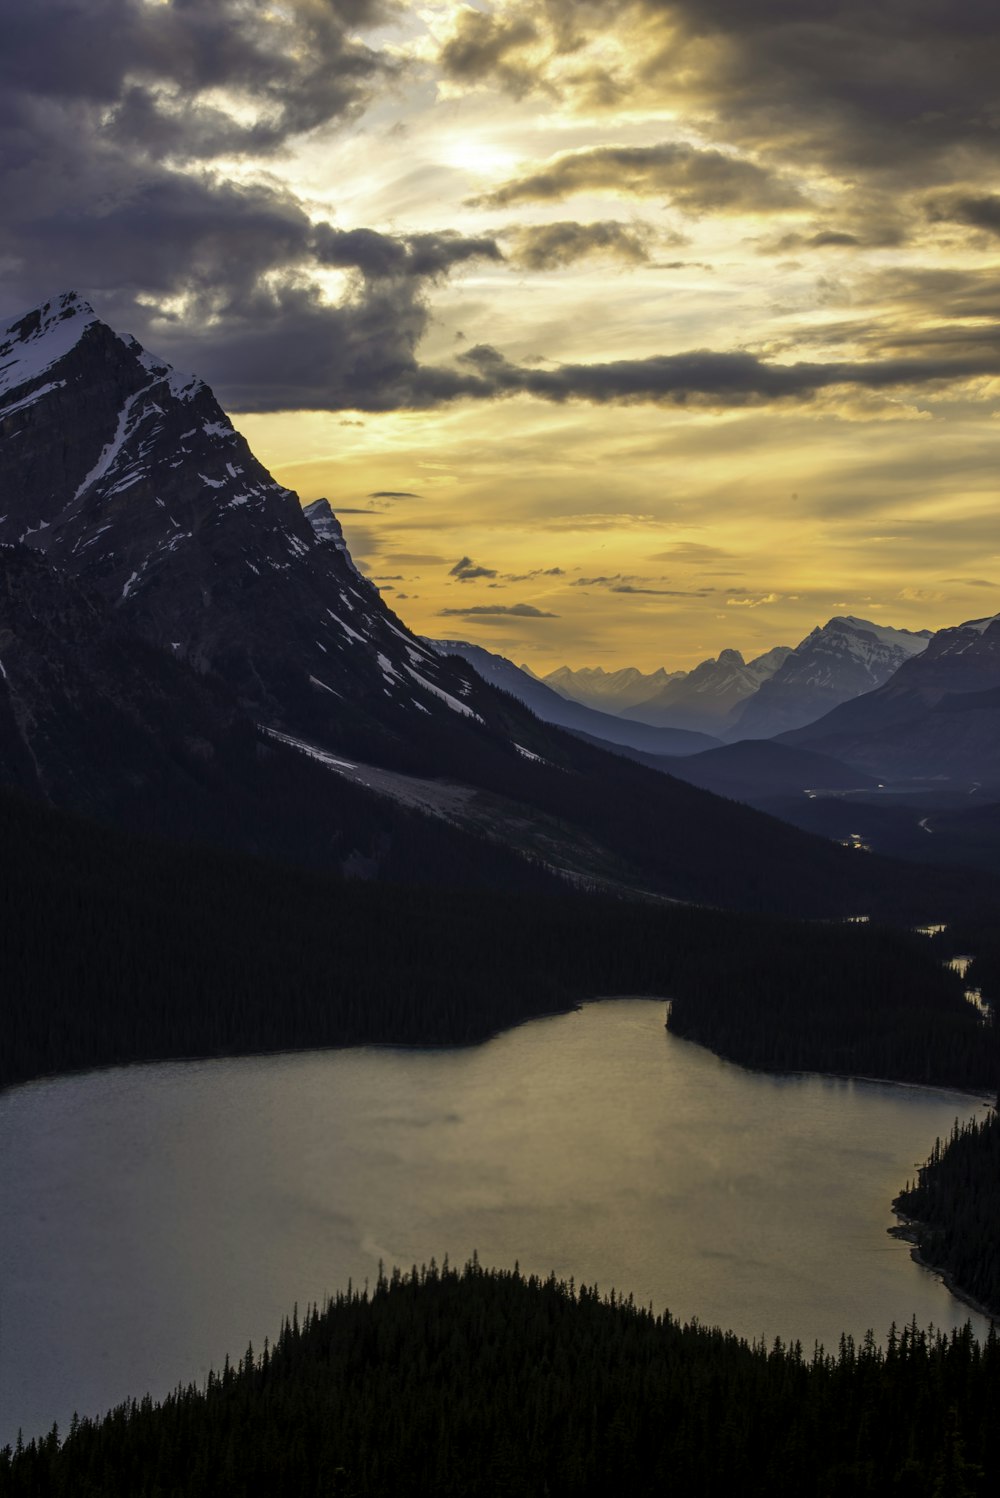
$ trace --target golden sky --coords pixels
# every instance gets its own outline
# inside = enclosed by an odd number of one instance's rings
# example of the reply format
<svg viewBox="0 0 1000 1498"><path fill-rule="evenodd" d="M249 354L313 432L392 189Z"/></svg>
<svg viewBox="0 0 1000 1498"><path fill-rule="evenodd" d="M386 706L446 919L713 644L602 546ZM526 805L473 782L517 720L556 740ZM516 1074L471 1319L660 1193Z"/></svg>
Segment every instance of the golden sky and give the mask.
<svg viewBox="0 0 1000 1498"><path fill-rule="evenodd" d="M305 500L329 496L355 555L405 621L421 633L473 640L544 671L558 664L679 668L734 645L749 656L800 637L838 611L912 628L939 627L1000 609L997 440L1000 435L999 110L1000 14L983 0L578 0L395 4L374 0L205 0L201 6L98 0L115 56L76 52L88 81L71 86L52 60L28 89L52 197L36 190L0 239L7 302L56 275L86 293L110 322L208 377L263 461ZM91 130L79 203L64 201L74 151Z"/></svg>

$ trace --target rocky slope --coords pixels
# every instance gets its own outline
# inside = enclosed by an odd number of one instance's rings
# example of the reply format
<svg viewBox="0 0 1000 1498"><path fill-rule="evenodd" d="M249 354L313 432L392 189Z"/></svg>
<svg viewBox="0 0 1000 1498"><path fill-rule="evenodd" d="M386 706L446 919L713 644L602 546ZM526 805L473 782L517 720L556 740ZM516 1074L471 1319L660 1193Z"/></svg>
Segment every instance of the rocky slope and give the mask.
<svg viewBox="0 0 1000 1498"><path fill-rule="evenodd" d="M1000 615L994 615L935 632L922 652L911 657L878 689L839 706L806 727L782 736L782 741L826 752L887 779L941 777L990 783L1000 782Z"/></svg>
<svg viewBox="0 0 1000 1498"><path fill-rule="evenodd" d="M931 631L912 632L879 625L851 616L837 616L812 631L783 661L761 688L732 714L727 738L769 738L814 721L839 704L881 687L906 661L926 650Z"/></svg>

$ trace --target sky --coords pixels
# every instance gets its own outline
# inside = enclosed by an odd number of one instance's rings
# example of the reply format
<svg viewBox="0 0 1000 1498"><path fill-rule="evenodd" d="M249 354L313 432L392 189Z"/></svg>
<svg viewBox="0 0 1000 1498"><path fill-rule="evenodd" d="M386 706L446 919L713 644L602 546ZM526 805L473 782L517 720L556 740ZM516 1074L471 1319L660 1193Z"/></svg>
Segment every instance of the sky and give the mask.
<svg viewBox="0 0 1000 1498"><path fill-rule="evenodd" d="M910 628L940 627L1000 611L998 484L1000 424L1000 9L986 0L523 0L414 4L366 0L0 0L0 310L15 315L61 290L77 289L111 325L207 380L261 459L306 501L329 497L355 556L399 615L421 634L471 640L533 666L688 667L728 646L752 655L799 638L837 612Z"/></svg>

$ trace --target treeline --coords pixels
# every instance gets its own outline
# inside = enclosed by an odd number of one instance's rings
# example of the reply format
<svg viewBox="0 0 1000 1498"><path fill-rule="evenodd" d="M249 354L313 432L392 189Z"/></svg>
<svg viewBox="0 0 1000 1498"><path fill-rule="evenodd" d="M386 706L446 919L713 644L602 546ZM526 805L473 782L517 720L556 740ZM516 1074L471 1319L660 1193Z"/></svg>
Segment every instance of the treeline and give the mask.
<svg viewBox="0 0 1000 1498"><path fill-rule="evenodd" d="M996 1112L955 1127L946 1144L938 1139L927 1163L919 1169L916 1182L908 1185L893 1203L894 1210L912 1220L912 1235L923 1262L944 1272L952 1283L996 1314L1000 1316L1000 1118Z"/></svg>
<svg viewBox="0 0 1000 1498"><path fill-rule="evenodd" d="M579 894L407 886L342 879L232 854L139 839L9 796L0 796L0 837L10 875L0 886L0 970L6 1014L0 1032L0 1085L52 1073L141 1060L379 1042L450 1045L477 1041L523 1019L603 994L648 993L672 998L671 1028L750 1065L858 1072L970 1088L991 1086L995 1071L978 1016L961 998L961 983L935 960L924 938L868 926L802 923L676 905Z"/></svg>
<svg viewBox="0 0 1000 1498"><path fill-rule="evenodd" d="M964 999L962 983L938 966L930 945L921 935L868 928L868 939L847 940L843 925L788 924L783 930L771 929L767 953L756 953L739 939L726 943L673 999L668 1028L748 1067L777 1071L815 1070L995 1092L998 1080L997 1028Z"/></svg>
<svg viewBox="0 0 1000 1498"><path fill-rule="evenodd" d="M968 1328L936 1337L913 1326L890 1333L885 1349L843 1338L836 1355L784 1345L751 1346L729 1333L684 1325L590 1288L472 1265L459 1274L446 1267L380 1279L372 1294L353 1290L283 1327L274 1348L248 1349L240 1361L158 1403L130 1401L100 1420L77 1420L61 1442L57 1432L0 1457L0 1494L14 1498L295 1498L501 1498L615 1498L619 1495L685 1494L687 1498L810 1498L889 1493L915 1498L966 1498L996 1490L1000 1472L995 1413L1000 1392L1000 1344L993 1335L981 1346Z"/></svg>

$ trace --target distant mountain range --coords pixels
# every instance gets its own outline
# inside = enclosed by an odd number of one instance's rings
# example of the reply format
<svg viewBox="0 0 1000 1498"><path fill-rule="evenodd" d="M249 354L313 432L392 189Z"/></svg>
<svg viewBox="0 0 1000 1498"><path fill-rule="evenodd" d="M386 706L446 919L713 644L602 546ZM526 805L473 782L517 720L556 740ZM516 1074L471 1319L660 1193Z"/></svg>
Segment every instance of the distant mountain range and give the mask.
<svg viewBox="0 0 1000 1498"><path fill-rule="evenodd" d="M748 664L738 650L728 649L688 671L668 672L662 668L646 675L632 667L609 673L600 668L558 668L540 680L570 700L652 726L708 733L717 738L726 734L733 711L779 667L791 647L776 647Z"/></svg>
<svg viewBox="0 0 1000 1498"><path fill-rule="evenodd" d="M709 732L720 739L767 738L814 721L840 703L882 685L905 660L925 649L932 632L895 629L851 616L836 616L810 634L795 647L778 646L748 662L737 649L727 649L688 672L667 673L664 669L645 676L633 668L609 674L598 668L573 671L563 666L542 679L565 695L592 706L600 695L607 710L653 725Z"/></svg>
<svg viewBox="0 0 1000 1498"><path fill-rule="evenodd" d="M712 731L716 736L727 737L737 714L746 702L753 699L781 667L791 653L788 647L778 646L747 663L736 649L724 649L718 657L706 660L680 678L668 681L656 694L638 706L627 710L623 716L663 726L681 726Z"/></svg>
<svg viewBox="0 0 1000 1498"><path fill-rule="evenodd" d="M251 848L361 876L529 885L556 878L709 903L830 914L877 908L888 880L830 844L580 741L482 680L465 659L441 654L413 635L352 564L333 512L321 501L308 508L265 472L200 379L180 374L100 321L86 304L69 293L20 317L0 337L0 777L26 794L136 829Z"/></svg>
<svg viewBox="0 0 1000 1498"><path fill-rule="evenodd" d="M565 665L540 678L550 688L570 700L609 712L620 713L654 698L669 682L685 677L688 672L681 670L668 673L663 667L647 675L632 666L609 672L600 667L573 670ZM529 666L522 665L521 669L533 675Z"/></svg>
<svg viewBox="0 0 1000 1498"><path fill-rule="evenodd" d="M467 642L454 640L426 640L441 655L455 655L468 662L482 679L511 694L526 705L544 721L613 745L629 747L659 756L688 755L715 746L719 741L709 735L679 728L659 728L587 706L555 691L548 684L502 656Z"/></svg>

